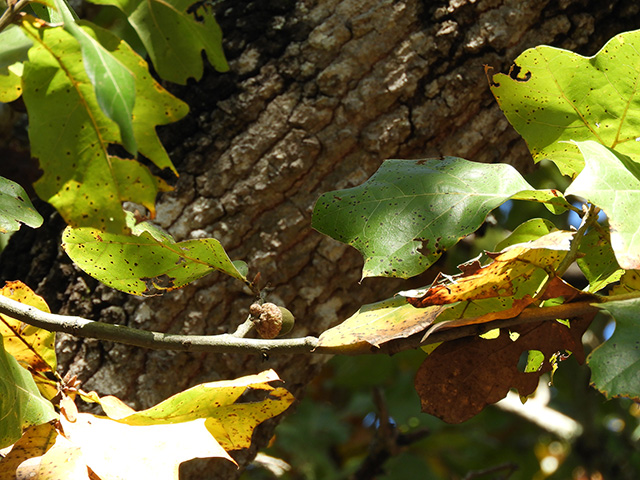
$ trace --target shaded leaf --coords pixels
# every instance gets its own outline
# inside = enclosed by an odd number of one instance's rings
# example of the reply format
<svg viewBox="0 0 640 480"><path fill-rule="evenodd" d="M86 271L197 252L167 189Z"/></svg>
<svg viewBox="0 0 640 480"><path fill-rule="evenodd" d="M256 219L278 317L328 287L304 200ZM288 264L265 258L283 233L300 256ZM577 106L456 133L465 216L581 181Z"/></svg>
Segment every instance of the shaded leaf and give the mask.
<svg viewBox="0 0 640 480"><path fill-rule="evenodd" d="M638 160L636 140L638 136L637 126L640 121L640 99L637 93L640 71L640 51L637 47L640 42L640 31L633 31L614 36L594 57L585 57L569 51L547 46L540 46L526 51L516 59L509 75L497 74L492 76L491 88L501 108L510 122L527 143L536 163L546 157L553 161L564 175L573 176L581 171L584 165L583 157L575 146L564 142L571 140L577 141L594 140Z"/></svg>
<svg viewBox="0 0 640 480"><path fill-rule="evenodd" d="M27 53L33 42L28 38L25 35L19 27L15 25L10 25L0 32L0 44L2 47L0 50L0 75L8 75L8 67L16 63L25 61L28 58Z"/></svg>
<svg viewBox="0 0 640 480"><path fill-rule="evenodd" d="M547 234L557 230L554 224L550 220L539 218L535 218L526 221L520 225L506 238L496 245L496 251L500 251L506 248L506 247L535 240Z"/></svg>
<svg viewBox="0 0 640 480"><path fill-rule="evenodd" d="M41 215L37 212L24 189L19 184L0 176L0 232L4 233L16 231L20 228L20 223L23 223L33 228L37 228L42 225L43 219Z"/></svg>
<svg viewBox="0 0 640 480"><path fill-rule="evenodd" d="M418 310L408 303L406 298L400 297L395 297L383 301L363 306L353 315L340 324L323 332L319 338L318 347L345 347L345 350L352 351L362 350L367 351L391 340L408 337L425 329L434 322L438 315L449 307L437 305Z"/></svg>
<svg viewBox="0 0 640 480"><path fill-rule="evenodd" d="M25 469L21 464L26 460L39 457L43 455L52 447L56 440L58 434L52 422L50 422L27 428L20 439L14 444L10 452L2 459L0 459L0 480L14 480L17 478L38 478L34 476L25 475L22 477L18 477L18 473L25 474ZM22 469L22 472L17 471Z"/></svg>
<svg viewBox="0 0 640 480"><path fill-rule="evenodd" d="M581 337L593 318L585 318L571 320L571 327L554 321L519 326L510 330L519 334L515 341L503 330L496 339L464 338L443 343L428 356L418 370L415 381L416 390L421 399L422 411L435 416L449 423L459 423L467 420L479 413L487 406L504 398L512 387L523 397L531 395L537 387L540 375L553 369L552 358L558 358L555 353L571 351L581 364L584 360ZM517 369L521 354L532 350L540 351L546 358L537 371L526 373Z"/></svg>
<svg viewBox="0 0 640 480"><path fill-rule="evenodd" d="M314 207L312 226L317 230L358 249L365 259L362 277L377 276L410 277L423 272L439 258L443 252L480 226L489 212L517 193L532 188L513 167L505 164L481 164L454 157L440 159L412 160L387 160L367 182L357 187L323 194Z"/></svg>
<svg viewBox="0 0 640 480"><path fill-rule="evenodd" d="M219 71L227 71L228 67L222 49L222 33L212 13L210 6L205 3L192 0L175 0L171 2L134 0L92 0L93 3L116 6L126 14L130 23L137 32L157 71L162 78L176 83L185 84L188 78L192 77L199 81L203 72L203 64L201 54L204 49L210 63Z"/></svg>
<svg viewBox="0 0 640 480"><path fill-rule="evenodd" d="M246 282L244 276L230 259L219 241L212 238L181 241L177 243L169 238L159 240L142 228L139 236L115 234L104 232L91 228L73 228L67 227L63 234L63 247L72 260L85 272L109 286L128 293L140 295L155 295L181 287L216 270Z"/></svg>
<svg viewBox="0 0 640 480"><path fill-rule="evenodd" d="M637 212L640 201L640 165L635 163L628 157L592 141L576 143L586 162L586 166L566 190L566 195L576 195L601 208L606 214L609 219L611 243L617 261L622 269L640 269L640 236L636 235L640 228L640 217Z"/></svg>
<svg viewBox="0 0 640 480"><path fill-rule="evenodd" d="M55 4L64 21L64 27L80 44L84 66L87 73L94 87L97 101L103 112L118 125L123 146L134 156L137 152L137 146L133 130L132 114L135 101L135 81L130 71L94 38L89 33L78 26L67 5L63 0L55 0Z"/></svg>
<svg viewBox="0 0 640 480"><path fill-rule="evenodd" d="M32 154L39 160L44 173L34 186L38 194L57 208L68 223L77 226L91 226L114 232L125 232L125 220L121 205L122 201L132 201L143 205L153 213L157 191L167 189L166 184L152 176L147 168L135 161L113 157L108 152L109 144L122 142L117 125L104 114L98 104L93 87L84 69L80 47L76 40L61 28L36 28L34 19L26 15L21 26L35 44L28 53L30 61L25 63L24 76L24 99L29 113ZM124 43L105 30L84 26L85 31L93 35L124 65L132 72L136 80L136 101L133 112L136 119L134 133L140 152L161 168L173 167L155 132L155 126L175 121L186 113L186 106L169 94L152 80L144 62Z"/></svg>
<svg viewBox="0 0 640 480"><path fill-rule="evenodd" d="M640 368L640 325L638 312L640 311L640 298L626 300L614 301L599 304L598 307L610 313L616 321L616 327L611 337L598 347L589 355L587 362L592 371L591 382L593 386L605 394L607 398L623 396L640 400L640 376L638 372Z"/></svg>
<svg viewBox="0 0 640 480"><path fill-rule="evenodd" d="M594 228L587 233L581 241L579 247L579 251L582 256L577 259L577 263L589 283L588 292L597 292L610 284L619 280L625 272L619 266L617 262L609 240L609 236L606 232L599 228Z"/></svg>
<svg viewBox="0 0 640 480"><path fill-rule="evenodd" d="M45 423L57 417L52 404L41 396L31 374L17 362L15 358L6 352L3 344L0 344L0 449L12 444L21 437L23 429L29 426Z"/></svg>

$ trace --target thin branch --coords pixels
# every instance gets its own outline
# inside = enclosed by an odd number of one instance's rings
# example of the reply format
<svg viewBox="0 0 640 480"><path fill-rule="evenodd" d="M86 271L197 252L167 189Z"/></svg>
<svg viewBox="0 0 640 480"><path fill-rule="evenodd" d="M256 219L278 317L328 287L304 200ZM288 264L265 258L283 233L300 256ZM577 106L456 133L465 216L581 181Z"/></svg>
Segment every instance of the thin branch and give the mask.
<svg viewBox="0 0 640 480"><path fill-rule="evenodd" d="M18 15L21 10L26 7L31 0L19 0L16 2L11 1L13 0L8 0L7 4L7 8L4 12L0 18L0 32L4 30L7 26L14 22Z"/></svg>
<svg viewBox="0 0 640 480"><path fill-rule="evenodd" d="M374 353L393 354L406 350L418 348L423 345L448 341L464 337L479 335L496 328L505 328L523 324L574 318L594 313L598 309L597 304L615 300L639 297L626 294L613 297L594 297L589 300L548 307L530 307L514 318L506 319L439 330L422 342L423 331L409 337L390 341L378 347L370 346L364 342L357 345L326 347L319 345L319 338L311 336L287 339L261 339L243 338L233 334L211 335L180 335L146 331L124 326L98 322L75 316L69 316L47 313L30 306L0 295L0 314L4 314L30 325L50 331L69 333L74 336L121 343L150 349L182 351L204 351L213 353L272 354L337 354L356 355Z"/></svg>
<svg viewBox="0 0 640 480"><path fill-rule="evenodd" d="M338 347L318 347L318 338L312 337L267 340L242 338L231 334L205 336L197 335L179 335L145 331L125 326L102 323L75 316L67 316L47 313L0 295L0 312L28 324L51 331L64 332L75 336L117 342L146 348L182 351L205 351L215 353L309 353L313 352L318 353L393 353L420 346L421 334L404 339L391 341L378 349L374 347L355 350ZM570 318L592 312L596 308L589 302L577 302L553 307L528 309L515 318L442 330L429 337L428 344L484 333L490 329L559 318Z"/></svg>
<svg viewBox="0 0 640 480"><path fill-rule="evenodd" d="M75 316L68 316L46 313L34 307L21 303L0 295L0 312L30 325L51 331L68 333L75 336L117 342L151 349L183 351L204 351L214 353L253 353L257 354L268 353L310 353L317 345L318 339L314 337L269 340L242 338L231 334L213 335L179 335L145 331L125 326L102 323Z"/></svg>
<svg viewBox="0 0 640 480"><path fill-rule="evenodd" d="M253 329L254 323L253 316L249 315L245 321L237 327L236 331L231 335L238 338L243 338L247 336L249 332Z"/></svg>

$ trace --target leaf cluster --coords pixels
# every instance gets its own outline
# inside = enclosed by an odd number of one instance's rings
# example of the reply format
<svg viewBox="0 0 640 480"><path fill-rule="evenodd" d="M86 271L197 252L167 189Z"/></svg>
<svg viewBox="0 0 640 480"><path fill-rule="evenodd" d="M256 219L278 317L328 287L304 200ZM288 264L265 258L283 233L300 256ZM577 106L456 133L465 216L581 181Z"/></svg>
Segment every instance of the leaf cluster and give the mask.
<svg viewBox="0 0 640 480"><path fill-rule="evenodd" d="M360 308L354 315L314 339L315 352L392 353L421 346L426 356L414 380L423 410L454 424L468 419L515 388L523 399L535 392L539 379L571 354L579 362L586 361L581 337L599 312L605 311L617 321L614 334L586 358L594 386L608 397L639 398L640 333L637 312L640 305L640 218L634 213L640 200L640 160L637 81L640 76L640 31L615 36L596 56L586 58L568 51L542 46L523 52L508 75L487 73L491 89L507 118L526 141L535 161L550 160L569 181L568 188L536 189L511 166L482 164L456 157L413 160L389 160L363 185L324 194L313 209L313 228L359 250L364 257L363 278L377 276L408 278L421 274L462 239L478 231L490 213L508 201L538 206L556 217L571 210L581 218L578 228L568 229L559 221L530 218L488 252L459 266L459 272L439 275L433 283ZM171 188L162 176L178 175L156 133L156 127L178 121L187 114L187 106L164 89L149 72L147 57L160 77L180 84L203 75L202 52L219 72L227 69L221 47L221 34L207 2L96 0L128 26L123 36L78 17L65 0L17 0L0 19L0 102L12 102L22 97L28 113L31 153L44 173L34 185L37 195L54 206L68 224L63 236L63 249L80 268L107 285L134 295L156 295L183 286L217 269L251 287L261 305L264 296L248 278L247 264L231 260L216 239L177 241L153 224L156 195ZM46 469L59 475L91 475L102 478L131 475L176 478L178 463L196 456L217 456L231 460L227 452L249 446L255 425L284 411L293 400L288 391L270 384L279 378L272 372L195 387L143 412L135 412L117 399L86 392L56 373L54 334L1 315L0 380L4 393L0 398L0 448L16 443L0 465L0 471L27 475ZM22 223L34 228L43 223L21 186L0 178L0 232L16 231ZM44 302L20 283L9 283L0 294L47 312ZM582 291L566 281L565 272L576 263L589 285ZM79 414L74 398L99 404L106 415ZM275 350L287 340L253 341L253 351ZM250 316L245 329L230 336L240 341L256 321ZM250 389L260 400L245 403L242 395ZM124 211L123 203L135 204L145 213Z"/></svg>
<svg viewBox="0 0 640 480"><path fill-rule="evenodd" d="M360 351L380 349L391 352L417 336L428 354L414 381L424 410L454 424L466 420L515 389L524 399L534 392L541 374L555 370L559 361L571 354L581 363L585 356L580 338L598 312L604 310L614 317L617 331L588 357L592 385L609 397L640 398L637 370L640 360L637 310L640 302L636 270L640 269L639 219L635 211L640 199L640 150L636 128L638 112L637 80L640 76L640 32L629 32L614 37L595 56L587 58L568 51L541 45L520 55L508 75L487 73L491 89L507 118L526 141L535 161L550 160L569 181L567 189L535 189L509 165L485 165L454 157L417 160L387 160L369 180L360 186L324 194L314 207L313 227L360 250L364 258L363 277L382 276L408 278L424 272L448 249L482 225L490 211L507 201L541 203L555 216L571 210L582 219L578 229L568 230L561 222L538 218L526 220L492 251L459 266L460 273L438 276L433 284L360 309L355 315L320 336L319 346L344 347ZM477 325L480 335L499 320L514 325L486 334L430 345L431 334ZM572 264L577 264L589 285L583 292L562 279Z"/></svg>

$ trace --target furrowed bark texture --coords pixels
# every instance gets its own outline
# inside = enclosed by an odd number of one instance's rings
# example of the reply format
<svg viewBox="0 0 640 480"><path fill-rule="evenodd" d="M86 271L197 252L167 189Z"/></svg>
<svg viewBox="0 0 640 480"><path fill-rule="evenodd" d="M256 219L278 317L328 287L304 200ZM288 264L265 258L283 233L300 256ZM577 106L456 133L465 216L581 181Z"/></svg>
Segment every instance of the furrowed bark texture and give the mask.
<svg viewBox="0 0 640 480"><path fill-rule="evenodd" d="M220 240L234 259L242 259L273 288L269 300L287 306L298 319L293 335L317 334L354 312L360 305L382 298L407 285L395 280L360 280L361 259L357 252L310 229L312 205L322 192L353 186L366 180L384 159L453 155L484 162L508 162L524 172L533 168L526 146L505 120L490 93L483 64L505 72L519 53L532 46L548 44L592 55L613 35L640 25L636 1L452 0L448 1L386 0L276 0L252 3L228 0L215 5L232 71L223 75L209 71L203 80L184 88L168 87L191 104L190 118L162 132L180 174L174 190L159 199L157 222L177 239L214 237ZM213 274L184 289L155 298L134 298L108 289L77 271L58 248L61 225L54 215L44 229L19 234L2 256L2 278L24 280L43 294L55 312L173 333L212 334L232 331L246 316L253 296L238 282ZM260 358L255 356L189 354L146 350L58 335L60 371L79 375L86 389L119 396L137 408L147 407L198 382L233 378L273 367L297 396L322 365L322 356ZM185 471L190 478L236 478L236 468L220 462L190 464ZM266 444L277 421L270 421L256 433L254 450ZM251 460L254 451L236 455L242 467Z"/></svg>

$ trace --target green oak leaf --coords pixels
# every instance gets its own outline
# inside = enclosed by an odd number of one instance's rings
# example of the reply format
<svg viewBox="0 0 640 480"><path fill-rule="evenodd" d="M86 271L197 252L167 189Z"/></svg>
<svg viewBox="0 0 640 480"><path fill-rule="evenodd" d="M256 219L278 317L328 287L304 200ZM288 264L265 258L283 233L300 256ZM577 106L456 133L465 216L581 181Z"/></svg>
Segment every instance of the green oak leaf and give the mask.
<svg viewBox="0 0 640 480"><path fill-rule="evenodd" d="M584 157L586 163L585 167L566 190L565 195L576 195L601 208L608 217L610 228L611 244L618 264L625 270L640 269L640 237L636 234L640 229L640 217L637 211L640 204L640 165L634 162L630 158L594 141L574 142Z"/></svg>
<svg viewBox="0 0 640 480"><path fill-rule="evenodd" d="M57 417L51 402L44 399L40 393L31 374L23 367L19 365L15 358L6 352L2 341L0 341L0 449L12 444L21 437L23 428L34 425L45 423Z"/></svg>
<svg viewBox="0 0 640 480"><path fill-rule="evenodd" d="M637 372L640 368L640 324L638 314L640 310L640 298L626 300L606 302L597 306L611 313L617 325L612 336L589 355L587 362L592 371L591 382L593 386L599 390L609 398L622 396L640 399L640 376Z"/></svg>
<svg viewBox="0 0 640 480"><path fill-rule="evenodd" d="M108 152L110 144L122 143L118 125L106 116L99 105L93 86L85 70L80 46L74 37L61 28L37 28L37 20L26 15L21 26L33 43L23 73L24 97L30 120L29 131L32 155L37 158L44 173L34 186L39 196L54 205L68 223L74 226L95 227L113 232L126 232L125 216L121 206L123 201L132 201L143 205L154 213L156 192L169 188L165 183L151 175L147 167L133 160L116 158ZM186 105L168 93L152 79L145 62L127 45L105 30L83 24L82 29L97 40L134 75L136 83L136 102L133 110L135 138L140 152L160 168L175 170L155 131L156 126L176 121L187 113Z"/></svg>
<svg viewBox="0 0 640 480"><path fill-rule="evenodd" d="M24 189L19 184L0 176L0 233L4 233L16 231L20 228L20 224L23 223L33 228L37 228L43 223L43 219L34 207Z"/></svg>
<svg viewBox="0 0 640 480"><path fill-rule="evenodd" d="M157 295L183 286L216 270L246 282L246 267L237 262L232 262L218 240L212 238L181 241L176 243L169 236L163 237L157 231L153 232L146 228L138 227L139 235L112 234L92 228L66 228L63 234L63 247L71 259L84 271L108 286L134 295Z"/></svg>
<svg viewBox="0 0 640 480"><path fill-rule="evenodd" d="M639 137L638 126L640 122L640 97L637 93L640 83L640 31L633 31L614 36L594 57L585 57L569 51L547 46L541 46L527 50L518 57L509 74L494 74L491 80L491 89L508 120L525 140L536 162L546 158L554 162L564 175L574 176L582 170L585 162L575 145L564 142L571 140L580 141L594 140L640 161L636 142Z"/></svg>
<svg viewBox="0 0 640 480"><path fill-rule="evenodd" d="M579 253L582 255L577 259L577 263L589 283L588 291L594 293L602 289L608 285L620 280L624 272L619 266L617 262L610 242L608 233L600 228L593 228L584 236L579 245Z"/></svg>
<svg viewBox="0 0 640 480"><path fill-rule="evenodd" d="M312 226L319 231L358 249L364 257L363 277L384 276L407 278L421 273L436 261L444 251L478 228L489 212L517 193L533 189L512 166L504 164L481 164L454 157L448 157L441 159L411 160L387 160L368 181L357 187L323 194L314 207Z"/></svg>
<svg viewBox="0 0 640 480"><path fill-rule="evenodd" d="M157 71L162 78L180 84L186 84L187 79L192 77L198 80L202 77L203 71L202 50L204 50L210 63L219 71L229 70L222 49L222 33L207 3L193 0L174 0L170 2L155 0L92 0L92 3L117 6L128 18L129 22L138 34Z"/></svg>
<svg viewBox="0 0 640 480"><path fill-rule="evenodd" d="M64 19L64 27L80 44L85 69L94 87L97 100L103 112L118 125L123 146L134 156L137 152L137 146L133 130L132 114L135 101L135 79L130 71L92 36L87 31L80 28L64 0L55 0L56 7Z"/></svg>

